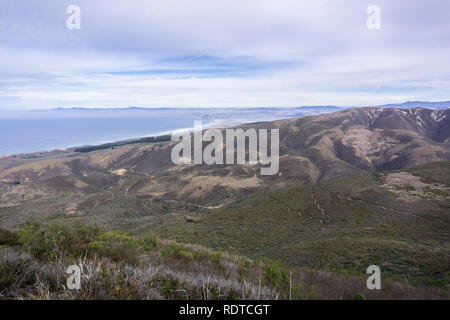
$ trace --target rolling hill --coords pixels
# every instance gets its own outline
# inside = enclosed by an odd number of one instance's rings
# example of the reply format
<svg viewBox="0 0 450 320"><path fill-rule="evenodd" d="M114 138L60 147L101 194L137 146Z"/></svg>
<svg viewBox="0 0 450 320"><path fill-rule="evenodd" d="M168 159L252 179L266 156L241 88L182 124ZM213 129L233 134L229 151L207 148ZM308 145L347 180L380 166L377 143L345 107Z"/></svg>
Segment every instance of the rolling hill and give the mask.
<svg viewBox="0 0 450 320"><path fill-rule="evenodd" d="M280 128L280 172L274 176L259 176L259 167L244 165L196 165L174 166L170 160L172 142L159 139L155 142L138 140L115 144L111 146L94 148L73 148L68 150L0 158L0 205L4 207L22 204L25 199L42 201L53 196L66 196L76 194L75 200L67 199L72 212L86 212L91 202L105 201L111 197L111 193L140 197L152 197L204 206L219 206L257 191L280 188L295 184L314 183L380 171L401 169L433 161L450 160L450 110L357 108L328 114L246 125L242 128Z"/></svg>
<svg viewBox="0 0 450 320"><path fill-rule="evenodd" d="M200 244L217 249L234 251L252 258L264 256L281 259L290 265L325 270L361 274L370 263L380 265L386 277L419 285L429 285L449 288L449 259L450 122L449 110L378 108L357 108L327 114L243 125L242 128L280 128L280 172L274 176L259 176L259 167L246 165L173 165L169 159L173 143L165 140L124 142L103 148L71 149L0 158L0 223L3 228L15 229L30 219L42 221L72 223L76 221L126 231L136 235L151 231L164 238Z"/></svg>

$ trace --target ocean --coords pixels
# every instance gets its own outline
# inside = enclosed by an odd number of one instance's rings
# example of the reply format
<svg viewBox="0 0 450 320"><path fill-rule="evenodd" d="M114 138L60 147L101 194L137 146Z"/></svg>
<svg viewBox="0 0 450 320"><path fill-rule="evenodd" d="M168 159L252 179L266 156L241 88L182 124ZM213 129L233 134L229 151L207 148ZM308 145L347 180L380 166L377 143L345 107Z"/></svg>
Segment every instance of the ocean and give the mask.
<svg viewBox="0 0 450 320"><path fill-rule="evenodd" d="M148 109L142 108L96 109L77 108L22 111L0 111L0 156L53 150L77 146L94 145L128 139L170 134L175 130L188 130L193 128L195 120L202 120L204 127L225 127L245 123L264 121L268 121L305 115L324 113L338 110L338 107L325 106L327 107L273 108L243 108L211 109L191 108L187 109L175 108L171 109L167 108Z"/></svg>
<svg viewBox="0 0 450 320"><path fill-rule="evenodd" d="M0 119L0 156L23 153L27 153L51 150L75 146L92 145L134 138L166 134L175 129L191 128L195 119L184 116L182 117L129 118L44 118L22 119Z"/></svg>

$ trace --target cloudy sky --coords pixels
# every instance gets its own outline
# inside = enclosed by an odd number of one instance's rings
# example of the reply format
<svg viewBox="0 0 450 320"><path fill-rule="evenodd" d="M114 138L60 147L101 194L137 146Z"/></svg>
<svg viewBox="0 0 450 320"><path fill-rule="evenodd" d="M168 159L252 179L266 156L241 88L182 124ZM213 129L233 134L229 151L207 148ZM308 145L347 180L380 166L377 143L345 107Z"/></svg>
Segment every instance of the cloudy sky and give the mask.
<svg viewBox="0 0 450 320"><path fill-rule="evenodd" d="M308 0L159 0L0 0L0 110L37 109L60 107L243 107L322 105L362 106L417 100L441 101L450 99L450 1L446 0ZM66 12L68 5L78 5L81 10L81 30L69 30L66 25L69 16ZM367 7L375 4L381 8L381 30L367 29Z"/></svg>

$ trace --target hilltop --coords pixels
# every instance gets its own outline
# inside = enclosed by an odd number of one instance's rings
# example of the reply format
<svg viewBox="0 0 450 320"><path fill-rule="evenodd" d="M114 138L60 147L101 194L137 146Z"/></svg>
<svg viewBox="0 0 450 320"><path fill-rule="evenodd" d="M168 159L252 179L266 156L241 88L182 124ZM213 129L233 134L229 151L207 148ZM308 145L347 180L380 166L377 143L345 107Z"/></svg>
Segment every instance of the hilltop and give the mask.
<svg viewBox="0 0 450 320"><path fill-rule="evenodd" d="M57 206L57 210L83 214L92 213L95 204L113 198L118 199L132 197L141 199L158 198L178 206L190 204L205 206L220 206L257 191L270 190L300 184L315 183L380 171L402 169L425 163L450 159L450 110L408 109L357 108L334 113L268 122L262 122L240 126L244 128L280 128L280 170L277 176L259 176L259 167L244 165L217 165L213 166L197 165L176 166L169 160L173 143L164 138L137 140L95 147L87 147L47 153L6 157L0 158L0 207L32 204L35 208L52 197L64 198L65 207ZM56 203L51 201L44 204L50 212ZM143 212L148 209L134 207L133 211Z"/></svg>
<svg viewBox="0 0 450 320"><path fill-rule="evenodd" d="M369 107L338 111L334 113L243 125L242 128L280 128L280 173L274 176L259 176L259 167L244 165L196 165L174 166L169 159L173 143L164 139L127 142L81 150L70 149L38 154L0 157L0 222L3 228L15 230L31 219L48 222L80 222L139 235L150 231L162 238L203 245L215 249L232 251L253 259L265 256L282 260L292 268L303 268L361 275L369 264L379 264L387 278L416 285L448 288L450 271L448 267L449 254L450 126L449 110L378 108Z"/></svg>

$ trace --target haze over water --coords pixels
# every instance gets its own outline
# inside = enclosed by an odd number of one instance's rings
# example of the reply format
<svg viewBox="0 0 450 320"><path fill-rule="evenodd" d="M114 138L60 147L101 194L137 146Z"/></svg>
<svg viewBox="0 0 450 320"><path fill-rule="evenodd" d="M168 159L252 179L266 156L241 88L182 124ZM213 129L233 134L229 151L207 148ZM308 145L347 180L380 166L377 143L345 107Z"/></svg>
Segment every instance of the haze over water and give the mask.
<svg viewBox="0 0 450 320"><path fill-rule="evenodd" d="M205 126L226 126L257 121L265 121L298 115L298 109L267 109L264 113L259 109L220 110L196 109L158 109L154 110L133 108L132 109L104 110L79 109L35 111L10 114L0 114L0 156L23 153L29 153L85 145L93 145L121 140L166 134L170 134L173 130L188 129L192 128L195 120L202 120Z"/></svg>

